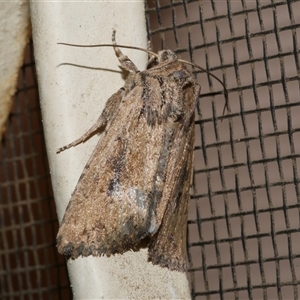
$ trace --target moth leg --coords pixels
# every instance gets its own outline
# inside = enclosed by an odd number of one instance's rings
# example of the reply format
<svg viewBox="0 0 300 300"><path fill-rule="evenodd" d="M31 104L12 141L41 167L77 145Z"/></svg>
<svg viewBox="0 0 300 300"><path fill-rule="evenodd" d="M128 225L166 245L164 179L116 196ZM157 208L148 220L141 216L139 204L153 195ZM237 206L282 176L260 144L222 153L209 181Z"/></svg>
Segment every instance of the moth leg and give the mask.
<svg viewBox="0 0 300 300"><path fill-rule="evenodd" d="M121 88L114 94L110 97L105 106L102 113L95 124L82 136L71 143L65 146L58 149L57 152L58 153L84 142L102 127L106 125L114 116L119 106L119 105L123 98L126 93L126 89L125 88Z"/></svg>
<svg viewBox="0 0 300 300"><path fill-rule="evenodd" d="M134 63L125 55L122 52L117 46L114 46L114 50L117 57L121 64L121 68L131 73L135 73L139 71L138 70ZM112 38L112 43L115 45L117 45L115 37L116 35L116 31L117 30L113 29Z"/></svg>
<svg viewBox="0 0 300 300"><path fill-rule="evenodd" d="M58 153L59 153L65 150L75 146L79 144L84 142L95 133L98 129L102 127L103 123L103 119L100 117L96 123L82 136L71 143L65 146L58 149L57 152Z"/></svg>
<svg viewBox="0 0 300 300"><path fill-rule="evenodd" d="M148 54L148 60L149 62L152 61L156 60L156 56L152 55L149 53ZM147 50L152 52L151 42L152 41L148 40L147 45Z"/></svg>
<svg viewBox="0 0 300 300"><path fill-rule="evenodd" d="M148 52L148 56L147 69L150 69L156 65L157 65L157 57L153 55L150 55ZM147 50L152 51L151 42L152 41L148 40L147 45Z"/></svg>

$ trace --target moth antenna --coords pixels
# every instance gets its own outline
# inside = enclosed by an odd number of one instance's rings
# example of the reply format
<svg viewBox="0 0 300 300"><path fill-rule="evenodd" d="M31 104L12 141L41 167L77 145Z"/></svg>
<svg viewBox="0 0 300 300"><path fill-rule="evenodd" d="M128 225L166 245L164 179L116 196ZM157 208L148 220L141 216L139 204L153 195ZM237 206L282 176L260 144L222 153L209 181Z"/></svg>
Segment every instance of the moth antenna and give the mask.
<svg viewBox="0 0 300 300"><path fill-rule="evenodd" d="M127 58L128 59L121 51L119 48L118 46L117 48L116 37L116 31L117 30L113 29L112 34L112 42L115 46L113 47L117 57L121 57L122 60L123 58L123 60Z"/></svg>
<svg viewBox="0 0 300 300"><path fill-rule="evenodd" d="M123 45L115 44L106 44L88 45L83 45L64 43L60 42L56 44L63 45L77 47L87 48L104 47L116 47L116 46L120 48L125 48L129 49L138 50L149 54L150 55L157 57L158 57L158 54L154 52L153 51L138 47L132 46Z"/></svg>
<svg viewBox="0 0 300 300"><path fill-rule="evenodd" d="M112 42L115 46L113 48L115 52L116 56L121 64L121 68L122 68L127 71L133 73L131 72L135 73L139 70L137 68L131 60L125 55L123 53L117 45L116 40L116 31L117 30L113 29L112 36Z"/></svg>
<svg viewBox="0 0 300 300"><path fill-rule="evenodd" d="M60 42L56 44L77 47L85 48L106 47L114 47L116 50L116 46L119 48L123 48L137 50L147 53L157 58L158 58L158 54L148 49L145 49L140 47L116 44L115 37L115 30L113 30L113 44L105 44L87 45L83 45L64 43ZM225 103L223 111L223 116L224 114L226 109L228 109L228 91L223 82L215 75L209 71L200 66L185 60L179 59L178 60L178 61L195 67L201 70L216 79L223 86L225 99Z"/></svg>
<svg viewBox="0 0 300 300"><path fill-rule="evenodd" d="M228 91L224 83L215 75L209 71L198 65L184 60L178 59L178 61L195 67L206 73L210 76L216 79L223 87L225 100L225 104L223 110L223 114L222 112L223 116L225 112L228 107Z"/></svg>

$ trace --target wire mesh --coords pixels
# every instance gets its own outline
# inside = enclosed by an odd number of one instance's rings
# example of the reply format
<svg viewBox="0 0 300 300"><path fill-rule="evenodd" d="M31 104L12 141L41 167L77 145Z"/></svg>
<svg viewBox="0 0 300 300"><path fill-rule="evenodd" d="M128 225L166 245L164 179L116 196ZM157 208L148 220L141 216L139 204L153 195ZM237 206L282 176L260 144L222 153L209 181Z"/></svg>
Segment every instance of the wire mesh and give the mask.
<svg viewBox="0 0 300 300"><path fill-rule="evenodd" d="M150 1L146 1L146 19L149 37L155 51L168 48L176 51L182 58L206 67L224 81L229 91L229 110L222 116L224 97L221 86L208 76L195 69L195 73L202 88L202 94L197 111L195 159L194 194L190 202L188 251L190 268L191 291L193 299L299 299L300 274L299 263L299 146L300 141L299 70L300 1L211 1ZM57 222L43 137L31 45L20 73L18 88L8 126L0 151L1 158L0 171L0 221L0 279L1 299L72 299L64 258L56 253L55 242Z"/></svg>
<svg viewBox="0 0 300 300"><path fill-rule="evenodd" d="M223 80L229 90L229 109L222 118L224 98L221 94L222 88L205 75L195 72L202 87L202 96L200 100L196 125L195 170L195 186L190 205L188 247L192 293L193 299L299 299L299 281L300 277L299 260L299 119L299 48L300 1L148 1L146 11L148 30L155 49L170 48L183 57L207 68Z"/></svg>
<svg viewBox="0 0 300 300"><path fill-rule="evenodd" d="M71 299L71 291L65 262L63 257L56 252L55 241L58 225L53 198L41 119L32 45L27 47L24 63L19 74L17 90L14 97L14 103L0 149L0 220L1 224L0 231L0 299Z"/></svg>

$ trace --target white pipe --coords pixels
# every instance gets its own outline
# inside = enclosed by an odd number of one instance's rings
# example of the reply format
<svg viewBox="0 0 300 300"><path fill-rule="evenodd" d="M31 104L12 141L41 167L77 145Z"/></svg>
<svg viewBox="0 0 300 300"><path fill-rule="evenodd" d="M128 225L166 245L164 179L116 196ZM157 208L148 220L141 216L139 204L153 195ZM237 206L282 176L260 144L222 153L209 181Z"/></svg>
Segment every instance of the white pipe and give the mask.
<svg viewBox="0 0 300 300"><path fill-rule="evenodd" d="M47 150L51 173L52 182L59 220L61 220L78 179L88 159L100 136L95 136L85 143L57 155L56 150L79 137L96 121L110 95L125 83L119 74L101 70L97 71L66 65L58 66L62 63L71 63L80 65L119 70L118 63L112 48L75 48L59 45L58 42L82 44L98 44L111 42L112 28L117 29L117 42L121 44L132 45L146 48L146 36L144 6L144 1L124 2L107 2L103 1L95 2L47 2L30 0L34 45L40 96ZM136 252L129 252L111 257L96 257L80 258L67 262L74 295L74 299L151 299L155 298L174 299L189 299L190 295L186 275L179 272L172 272L166 269L153 265L147 261L147 250ZM144 69L147 57L144 53L130 50L124 51L140 69Z"/></svg>

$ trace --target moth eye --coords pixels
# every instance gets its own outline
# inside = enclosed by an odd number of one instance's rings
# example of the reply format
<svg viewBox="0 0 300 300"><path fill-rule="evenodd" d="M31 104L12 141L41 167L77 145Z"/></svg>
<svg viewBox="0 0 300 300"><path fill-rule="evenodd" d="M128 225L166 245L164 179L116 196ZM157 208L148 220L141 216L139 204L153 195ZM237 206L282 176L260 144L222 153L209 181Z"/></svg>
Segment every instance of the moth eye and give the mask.
<svg viewBox="0 0 300 300"><path fill-rule="evenodd" d="M170 61L177 60L177 56L176 55L173 51L169 50L162 50L164 51L159 51L158 54L158 61L161 62L169 60Z"/></svg>
<svg viewBox="0 0 300 300"><path fill-rule="evenodd" d="M179 81L181 81L186 78L186 73L180 70L179 71L173 72L173 73L169 75L169 77L173 77Z"/></svg>

